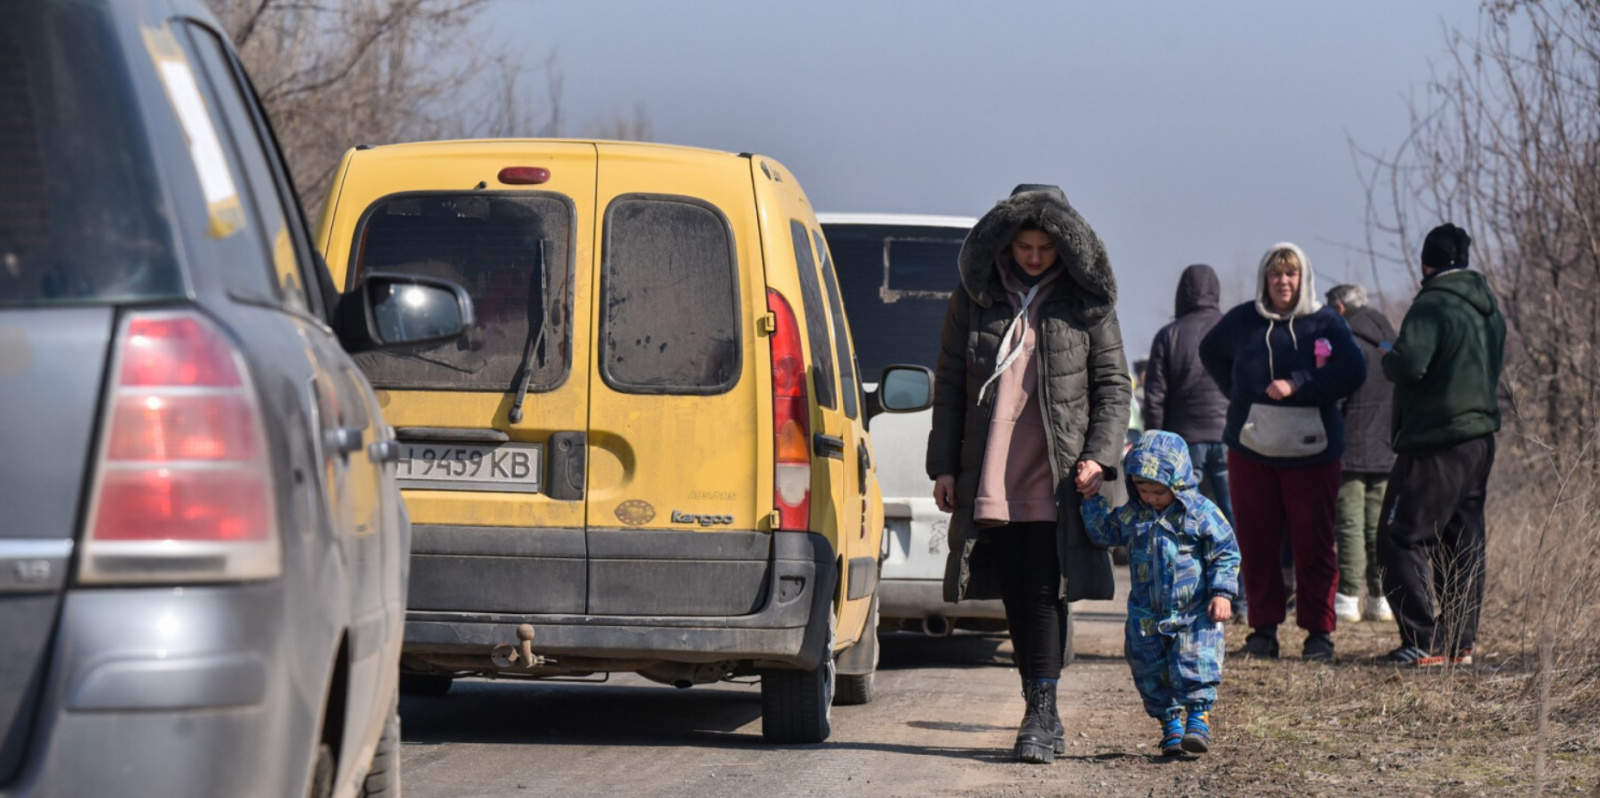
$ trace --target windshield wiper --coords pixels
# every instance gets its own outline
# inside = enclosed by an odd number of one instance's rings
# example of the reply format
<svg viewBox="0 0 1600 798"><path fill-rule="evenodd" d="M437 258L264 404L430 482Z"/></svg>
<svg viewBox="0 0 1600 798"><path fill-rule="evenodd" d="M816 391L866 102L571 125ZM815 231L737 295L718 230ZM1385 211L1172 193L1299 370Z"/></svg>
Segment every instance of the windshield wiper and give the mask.
<svg viewBox="0 0 1600 798"><path fill-rule="evenodd" d="M535 353L541 353L539 364L541 368L546 364L542 351L548 336L549 322L549 285L547 265L547 239L540 238L539 243L538 270L539 280L540 323L536 332L530 327L524 352L516 381L517 385L516 391L508 413L509 421L514 424L520 423L523 417L522 407L530 384L533 370L532 359Z"/></svg>

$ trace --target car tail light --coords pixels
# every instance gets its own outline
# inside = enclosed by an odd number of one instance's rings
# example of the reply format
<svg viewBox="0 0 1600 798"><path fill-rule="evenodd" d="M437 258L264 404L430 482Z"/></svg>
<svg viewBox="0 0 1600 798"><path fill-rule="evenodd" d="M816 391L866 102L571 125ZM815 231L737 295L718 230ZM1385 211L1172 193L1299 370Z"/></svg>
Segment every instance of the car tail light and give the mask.
<svg viewBox="0 0 1600 798"><path fill-rule="evenodd" d="M783 531L808 531L810 523L811 454L810 447L810 414L806 384L806 370L800 335L792 307L780 293L768 289L768 310L774 314L776 323L771 338L774 450L775 454L774 499L779 516L778 530Z"/></svg>
<svg viewBox="0 0 1600 798"><path fill-rule="evenodd" d="M213 581L269 578L281 572L274 485L261 411L242 356L215 324L193 311L141 312L126 317L119 331L102 427L102 440L91 496L79 581L91 584Z"/></svg>

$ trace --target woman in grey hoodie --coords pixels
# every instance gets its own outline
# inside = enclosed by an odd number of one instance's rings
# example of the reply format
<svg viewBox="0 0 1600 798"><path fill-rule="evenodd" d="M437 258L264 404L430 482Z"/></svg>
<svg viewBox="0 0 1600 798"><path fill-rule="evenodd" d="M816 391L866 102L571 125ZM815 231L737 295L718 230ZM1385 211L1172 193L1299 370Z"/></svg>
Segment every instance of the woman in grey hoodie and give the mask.
<svg viewBox="0 0 1600 798"><path fill-rule="evenodd" d="M1102 242L1055 186L1022 185L977 222L967 237L958 259L962 286L952 294L942 332L927 467L940 509L952 513L944 594L948 601L1002 598L1027 706L1013 754L1021 761L1049 762L1064 749L1064 732L1054 703L1066 640L1067 601L1112 598L1114 583L1108 554L1088 540L1078 508L1081 496L1094 494L1105 480L1114 480L1129 419L1131 387L1115 308L1116 285Z"/></svg>

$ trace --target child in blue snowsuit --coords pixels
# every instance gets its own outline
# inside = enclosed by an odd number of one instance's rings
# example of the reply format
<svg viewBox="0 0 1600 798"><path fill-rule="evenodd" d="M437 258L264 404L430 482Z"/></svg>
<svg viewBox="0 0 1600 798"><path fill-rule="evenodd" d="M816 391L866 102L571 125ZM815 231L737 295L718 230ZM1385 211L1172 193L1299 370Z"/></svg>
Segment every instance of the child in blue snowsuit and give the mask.
<svg viewBox="0 0 1600 798"><path fill-rule="evenodd" d="M1240 556L1231 526L1217 507L1198 492L1186 442L1178 435L1163 431L1145 432L1124 459L1125 472L1133 483L1128 503L1112 510L1103 496L1095 495L1081 505L1088 536L1100 546L1127 546L1132 577L1126 629L1126 655L1147 713L1163 723L1162 754L1203 753L1209 749L1209 711L1215 700L1223 658L1223 627L1239 589L1238 575ZM1181 716L1187 710L1187 725Z"/></svg>

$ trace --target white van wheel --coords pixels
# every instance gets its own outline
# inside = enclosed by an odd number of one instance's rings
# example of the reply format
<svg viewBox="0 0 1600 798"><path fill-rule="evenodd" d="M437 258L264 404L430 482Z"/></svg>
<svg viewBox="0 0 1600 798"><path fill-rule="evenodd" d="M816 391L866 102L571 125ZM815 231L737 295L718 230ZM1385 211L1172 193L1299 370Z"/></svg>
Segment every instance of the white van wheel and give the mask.
<svg viewBox="0 0 1600 798"><path fill-rule="evenodd" d="M836 683L836 677L832 651L834 634L833 625L830 621L828 637L824 642L821 662L814 670L774 669L766 670L761 677L763 738L768 742L792 744L821 743L831 735L831 711Z"/></svg>

